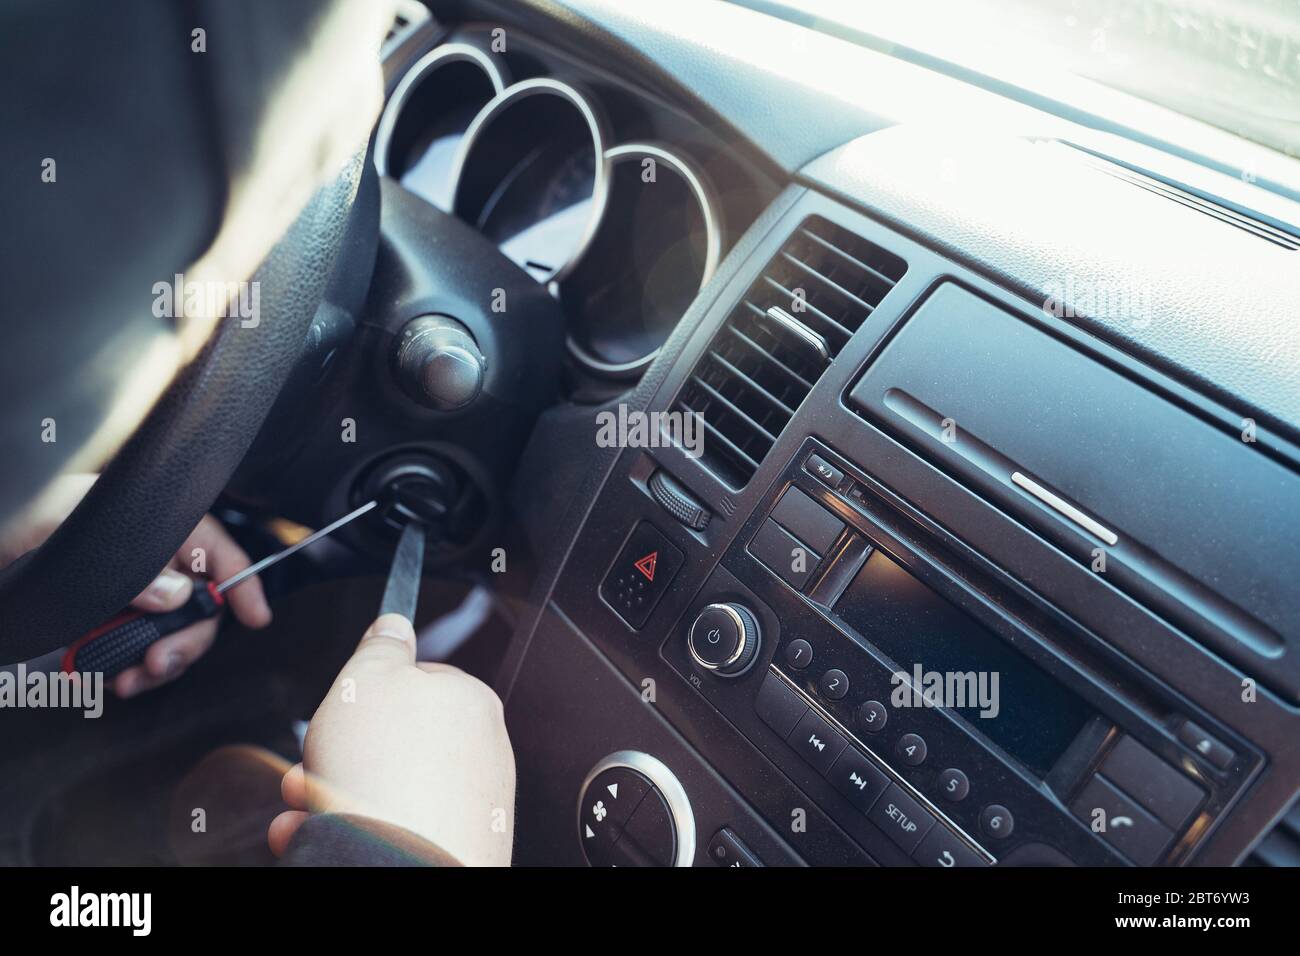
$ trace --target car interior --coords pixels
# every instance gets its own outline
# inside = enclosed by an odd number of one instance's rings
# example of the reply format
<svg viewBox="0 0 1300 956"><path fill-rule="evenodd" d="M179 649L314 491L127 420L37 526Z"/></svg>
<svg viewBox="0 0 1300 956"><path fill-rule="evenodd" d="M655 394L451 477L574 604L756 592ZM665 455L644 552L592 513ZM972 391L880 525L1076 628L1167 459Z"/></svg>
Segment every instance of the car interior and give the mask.
<svg viewBox="0 0 1300 956"><path fill-rule="evenodd" d="M251 746L295 763L307 722L406 563L421 659L456 664L499 694L518 769L513 863L518 866L1279 867L1300 865L1300 24L1294 4L1023 0L887 5L804 0L400 0L380 48L362 52L377 86L369 113L335 52L347 38L298 3L227 5L225 28L264 38L229 61L212 4L81 13L58 58L84 72L27 74L40 121L102 154L103 167L63 160L56 189L87 190L84 218L16 199L6 250L5 448L29 441L47 415L81 454L45 471L98 471L96 486L50 539L0 573L0 650L7 670L40 660L108 670L125 650L93 643L209 511L254 559L306 544L260 572L275 620L256 632L225 615L214 647L177 680L86 717L78 710L0 709L0 864L82 866L274 863L264 836L280 792L250 782L201 848L180 836L213 752ZM127 298L164 277L158 254L201 262L215 235L219 276L257 277L260 318L223 317L186 353L177 377L152 373L148 335L188 328ZM227 70L211 113L174 108L190 89L192 60L156 54L157 37L190 37L197 10L210 17L204 68ZM30 319L48 314L88 372L49 398ZM115 409L130 399L149 414L117 451L73 423L78 406ZM79 294L136 337L105 359ZM241 190L240 176L292 153L315 172ZM289 149L319 105L356 127ZM58 231L68 259L26 256L34 222ZM44 142L35 132L0 149L35 170ZM976 34L972 7L998 40L1035 52L1022 65ZM150 179L148 197L108 185L116 167ZM50 58L50 50L11 34L5 57ZM220 141L224 187L196 188ZM134 31L96 46L109 17L130 15ZM232 135L254 113L272 138ZM1222 36L1254 35L1248 56Z"/></svg>

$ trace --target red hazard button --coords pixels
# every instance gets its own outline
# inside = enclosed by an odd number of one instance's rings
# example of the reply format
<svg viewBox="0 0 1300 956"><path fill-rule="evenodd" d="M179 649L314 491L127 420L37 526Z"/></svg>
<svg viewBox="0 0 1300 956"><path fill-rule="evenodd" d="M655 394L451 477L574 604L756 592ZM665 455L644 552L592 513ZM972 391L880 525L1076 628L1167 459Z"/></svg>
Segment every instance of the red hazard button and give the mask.
<svg viewBox="0 0 1300 956"><path fill-rule="evenodd" d="M658 555L658 551L654 551L634 563L634 567L650 582L654 582L655 571Z"/></svg>
<svg viewBox="0 0 1300 956"><path fill-rule="evenodd" d="M640 630L684 563L684 554L660 531L648 522L641 522L630 535L600 586L599 595L631 628Z"/></svg>

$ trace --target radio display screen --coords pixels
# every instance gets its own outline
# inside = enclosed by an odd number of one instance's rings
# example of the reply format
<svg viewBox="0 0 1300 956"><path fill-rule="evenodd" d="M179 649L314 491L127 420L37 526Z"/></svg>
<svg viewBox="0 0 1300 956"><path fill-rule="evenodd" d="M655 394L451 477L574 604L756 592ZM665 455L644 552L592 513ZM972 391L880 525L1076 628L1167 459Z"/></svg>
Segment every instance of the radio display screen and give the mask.
<svg viewBox="0 0 1300 956"><path fill-rule="evenodd" d="M893 660L911 679L911 683L895 680L892 697L908 706L926 706L926 700L957 712L977 730L1037 774L1044 777L1095 711L1063 684L935 592L879 550L875 550L834 607L835 612L847 625Z"/></svg>

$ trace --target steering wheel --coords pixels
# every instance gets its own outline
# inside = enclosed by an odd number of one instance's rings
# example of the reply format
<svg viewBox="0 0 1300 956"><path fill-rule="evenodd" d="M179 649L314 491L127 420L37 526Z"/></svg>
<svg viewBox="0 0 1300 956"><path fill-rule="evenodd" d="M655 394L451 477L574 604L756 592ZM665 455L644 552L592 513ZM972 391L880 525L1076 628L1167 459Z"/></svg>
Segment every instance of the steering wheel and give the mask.
<svg viewBox="0 0 1300 956"><path fill-rule="evenodd" d="M175 553L218 496L250 446L302 350L313 317L324 296L363 170L364 153L356 155L339 178L319 191L251 278L260 285L260 320L255 328L244 328L238 319L221 320L201 352L183 369L135 433L110 462L85 498L46 542L0 573L0 662L26 660L65 645L116 614L142 590Z"/></svg>

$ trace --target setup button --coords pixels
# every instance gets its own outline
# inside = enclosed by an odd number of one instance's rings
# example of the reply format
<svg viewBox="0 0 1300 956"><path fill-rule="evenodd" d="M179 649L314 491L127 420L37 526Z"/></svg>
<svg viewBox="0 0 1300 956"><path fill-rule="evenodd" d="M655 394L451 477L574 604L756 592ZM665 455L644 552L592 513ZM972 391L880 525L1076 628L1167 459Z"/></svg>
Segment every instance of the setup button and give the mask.
<svg viewBox="0 0 1300 956"><path fill-rule="evenodd" d="M891 785L887 791L878 799L869 813L869 819L889 836L900 848L909 853L918 845L935 823L934 816L897 785Z"/></svg>

